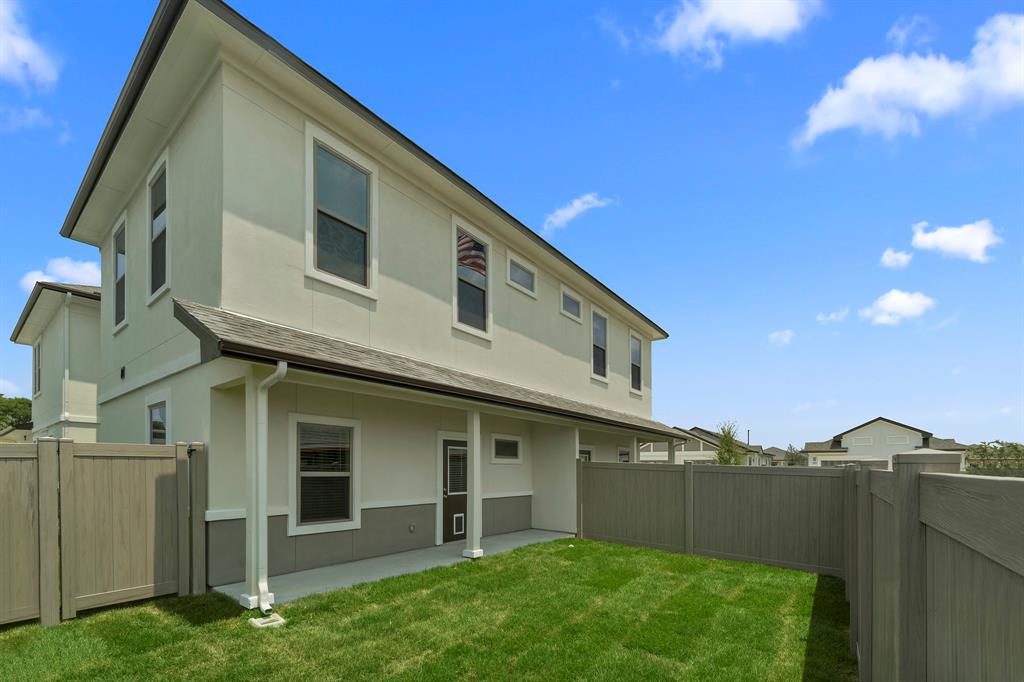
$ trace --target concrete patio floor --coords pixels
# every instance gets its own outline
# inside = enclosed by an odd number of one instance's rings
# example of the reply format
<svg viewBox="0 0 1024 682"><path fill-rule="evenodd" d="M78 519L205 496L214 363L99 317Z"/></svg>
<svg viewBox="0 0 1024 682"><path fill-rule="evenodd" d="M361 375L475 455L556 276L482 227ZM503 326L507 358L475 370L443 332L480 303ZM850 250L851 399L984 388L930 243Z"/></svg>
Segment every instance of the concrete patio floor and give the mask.
<svg viewBox="0 0 1024 682"><path fill-rule="evenodd" d="M269 587L274 596L274 604L282 604L312 594L346 588L363 583L416 572L469 560L461 556L466 543L459 541L432 547L275 576L269 578ZM573 536L572 534L532 529L481 538L481 544L485 556L502 553L524 546ZM239 582L212 588L237 600L245 591L245 582Z"/></svg>

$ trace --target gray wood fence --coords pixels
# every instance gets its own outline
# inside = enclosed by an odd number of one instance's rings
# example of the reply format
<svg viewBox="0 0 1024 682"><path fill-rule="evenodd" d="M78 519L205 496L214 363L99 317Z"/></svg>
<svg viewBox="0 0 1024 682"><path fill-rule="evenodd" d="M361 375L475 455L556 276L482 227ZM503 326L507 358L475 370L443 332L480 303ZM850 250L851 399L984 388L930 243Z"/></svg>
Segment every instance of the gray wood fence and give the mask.
<svg viewBox="0 0 1024 682"><path fill-rule="evenodd" d="M205 591L205 527L201 512L192 516L190 509L205 510L205 450L202 444L151 445L75 443L69 440L42 439L32 444L0 445L0 623L37 618L46 626L75 616L79 610L167 594L185 594Z"/></svg>

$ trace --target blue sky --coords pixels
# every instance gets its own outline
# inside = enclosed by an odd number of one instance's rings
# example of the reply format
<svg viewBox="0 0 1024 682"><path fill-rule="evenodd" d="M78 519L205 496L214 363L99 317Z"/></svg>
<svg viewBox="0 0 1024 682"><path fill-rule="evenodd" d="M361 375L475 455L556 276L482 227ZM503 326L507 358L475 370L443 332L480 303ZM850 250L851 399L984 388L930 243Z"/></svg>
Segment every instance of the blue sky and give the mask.
<svg viewBox="0 0 1024 682"><path fill-rule="evenodd" d="M655 418L685 427L733 420L757 442L782 446L825 437L881 414L961 441L1024 438L1024 2L760 3L510 3L506 4L290 3L238 0L237 9L520 218L667 329L672 336L654 349ZM89 279L96 251L58 236L58 230L151 17L153 3L58 3L0 0L0 228L5 246L0 268L0 327L10 332L26 298L21 282L28 273ZM25 395L30 384L30 350L6 342L0 346L0 391Z"/></svg>

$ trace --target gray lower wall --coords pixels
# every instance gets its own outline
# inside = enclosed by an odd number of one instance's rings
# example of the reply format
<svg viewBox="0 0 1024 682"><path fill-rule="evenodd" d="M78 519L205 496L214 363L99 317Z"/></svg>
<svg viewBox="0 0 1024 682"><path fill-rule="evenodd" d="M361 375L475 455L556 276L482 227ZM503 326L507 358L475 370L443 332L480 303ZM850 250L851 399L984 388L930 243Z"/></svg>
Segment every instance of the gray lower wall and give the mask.
<svg viewBox="0 0 1024 682"><path fill-rule="evenodd" d="M484 499L482 511L483 522L482 527L482 535L487 536L530 529L532 525L532 496L516 496Z"/></svg>
<svg viewBox="0 0 1024 682"><path fill-rule="evenodd" d="M287 515L270 516L268 526L268 569L271 576L427 547L435 545L435 504L362 509L362 527L357 530L294 536L287 536ZM245 543L245 518L207 522L207 582L214 586L244 581ZM483 536L531 529L532 496L483 499Z"/></svg>

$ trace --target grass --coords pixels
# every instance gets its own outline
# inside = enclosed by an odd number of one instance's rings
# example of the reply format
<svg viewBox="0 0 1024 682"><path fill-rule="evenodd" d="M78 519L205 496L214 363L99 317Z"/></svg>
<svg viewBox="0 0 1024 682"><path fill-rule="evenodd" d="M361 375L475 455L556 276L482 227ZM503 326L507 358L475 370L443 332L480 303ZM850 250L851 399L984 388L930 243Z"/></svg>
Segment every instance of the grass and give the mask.
<svg viewBox="0 0 1024 682"><path fill-rule="evenodd" d="M216 594L154 600L137 605L94 611L50 629L33 624L0 628L0 679L243 679L256 677L430 680L464 679L711 680L856 680L856 668L848 653L847 612L841 580L784 569L590 541L563 540L526 547L509 553L311 597L281 606L279 612L289 621L283 628L258 630L247 625L248 614L227 598Z"/></svg>

